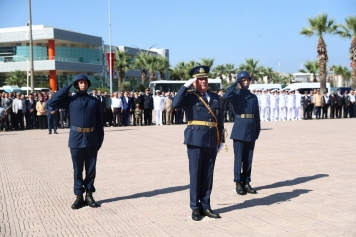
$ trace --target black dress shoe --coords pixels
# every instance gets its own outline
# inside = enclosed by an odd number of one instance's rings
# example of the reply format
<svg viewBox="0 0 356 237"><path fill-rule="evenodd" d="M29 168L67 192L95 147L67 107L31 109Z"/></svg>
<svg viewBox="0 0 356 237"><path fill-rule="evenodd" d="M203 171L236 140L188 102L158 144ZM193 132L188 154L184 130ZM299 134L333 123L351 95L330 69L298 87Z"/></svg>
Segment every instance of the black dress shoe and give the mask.
<svg viewBox="0 0 356 237"><path fill-rule="evenodd" d="M50 131L48 134L52 134Z"/></svg>
<svg viewBox="0 0 356 237"><path fill-rule="evenodd" d="M72 204L71 208L74 209L78 209L84 206L85 206L85 202L82 195L77 195L76 198L75 202Z"/></svg>
<svg viewBox="0 0 356 237"><path fill-rule="evenodd" d="M215 213L210 209L204 209L203 211L204 215L208 217L218 219L222 217L218 214L216 213Z"/></svg>
<svg viewBox="0 0 356 237"><path fill-rule="evenodd" d="M240 182L236 182L236 192L240 195L246 195L246 193L245 189L244 189L242 184Z"/></svg>
<svg viewBox="0 0 356 237"><path fill-rule="evenodd" d="M203 217L201 215L199 209L195 209L197 210L193 210L192 213L192 220L197 221L203 220L202 219Z"/></svg>
<svg viewBox="0 0 356 237"><path fill-rule="evenodd" d="M245 191L248 193L252 194L256 194L258 192L256 190L251 187L249 183L246 183L244 187Z"/></svg>
<svg viewBox="0 0 356 237"><path fill-rule="evenodd" d="M57 131L54 131L54 134L58 134Z"/></svg>
<svg viewBox="0 0 356 237"><path fill-rule="evenodd" d="M100 206L94 199L91 192L87 192L86 195L85 201L88 205L90 207L95 208Z"/></svg>

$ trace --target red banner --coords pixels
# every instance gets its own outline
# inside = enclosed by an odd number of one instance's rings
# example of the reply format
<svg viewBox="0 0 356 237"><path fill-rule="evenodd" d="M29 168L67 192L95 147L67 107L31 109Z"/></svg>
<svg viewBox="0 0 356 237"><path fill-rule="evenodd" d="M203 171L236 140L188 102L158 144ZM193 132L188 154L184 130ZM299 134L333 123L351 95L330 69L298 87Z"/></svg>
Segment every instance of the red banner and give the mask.
<svg viewBox="0 0 356 237"><path fill-rule="evenodd" d="M115 53L111 53L112 70L111 72L112 74L112 78L114 78L113 73L114 75L114 65ZM108 69L110 72L110 52L107 52L106 54L107 58Z"/></svg>

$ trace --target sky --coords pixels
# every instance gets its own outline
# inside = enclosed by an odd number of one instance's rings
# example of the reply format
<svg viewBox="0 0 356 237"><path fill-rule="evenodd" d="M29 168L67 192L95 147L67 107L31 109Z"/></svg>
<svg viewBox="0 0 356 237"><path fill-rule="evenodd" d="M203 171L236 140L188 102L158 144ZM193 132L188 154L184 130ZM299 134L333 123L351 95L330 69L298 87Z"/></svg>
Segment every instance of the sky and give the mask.
<svg viewBox="0 0 356 237"><path fill-rule="evenodd" d="M170 63L173 67L179 62L193 60L198 61L202 58L215 58L214 65L232 63L237 67L249 57L259 61L259 66L272 67L275 72L293 73L298 71L302 64L307 60L316 60L317 36L309 37L299 34L301 29L308 26L307 17L315 17L322 13L326 13L338 23L345 23L345 18L356 15L356 0L221 0L217 1L207 0L110 0L111 18L111 35L112 45L135 47L146 49L152 46L169 49ZM32 0L32 25L45 25L102 37L105 43L109 45L109 0ZM0 0L0 28L23 26L28 22L28 0ZM349 50L352 39L344 39L336 35L326 35L324 39L327 45L329 59L328 66L335 65L347 66L350 70Z"/></svg>

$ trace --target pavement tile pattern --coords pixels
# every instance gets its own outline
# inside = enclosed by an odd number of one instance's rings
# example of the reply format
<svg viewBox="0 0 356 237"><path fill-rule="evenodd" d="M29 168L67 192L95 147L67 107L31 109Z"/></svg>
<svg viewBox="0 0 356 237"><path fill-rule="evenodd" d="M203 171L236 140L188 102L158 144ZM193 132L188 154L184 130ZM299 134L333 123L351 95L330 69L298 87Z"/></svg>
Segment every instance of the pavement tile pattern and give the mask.
<svg viewBox="0 0 356 237"><path fill-rule="evenodd" d="M232 141L228 139L229 152L222 151L218 154L214 174L214 184L211 202L212 209L221 214L222 219L216 220L205 218L200 222L195 222L190 219L191 211L189 207L189 181L187 151L183 143L184 125L105 128L105 138L98 157L95 199L101 204L100 208L85 207L74 211L70 207L75 198L73 191L73 174L70 153L67 146L69 129L58 130L58 135L50 135L44 130L0 132L0 236L217 236L356 236L356 119L323 120L280 122L263 122L260 138L257 140L253 164L251 185L258 190L258 194L241 196L236 194L233 179L233 154ZM226 130L231 131L232 123L225 123Z"/></svg>

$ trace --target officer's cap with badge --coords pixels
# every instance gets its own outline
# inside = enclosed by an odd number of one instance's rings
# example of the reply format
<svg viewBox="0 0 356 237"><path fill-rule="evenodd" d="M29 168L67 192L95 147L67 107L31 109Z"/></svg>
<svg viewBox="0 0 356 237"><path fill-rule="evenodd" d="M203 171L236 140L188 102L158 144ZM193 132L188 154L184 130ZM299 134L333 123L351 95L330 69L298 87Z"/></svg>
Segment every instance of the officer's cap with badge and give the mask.
<svg viewBox="0 0 356 237"><path fill-rule="evenodd" d="M199 78L208 78L208 74L210 70L210 67L206 66L201 65L203 66L198 66L193 68L189 71L189 75L192 77Z"/></svg>
<svg viewBox="0 0 356 237"><path fill-rule="evenodd" d="M74 79L74 88L79 89L78 84L79 81L82 80L87 80L88 82L88 89L91 85L91 83L89 79L86 75L82 74L78 74Z"/></svg>

